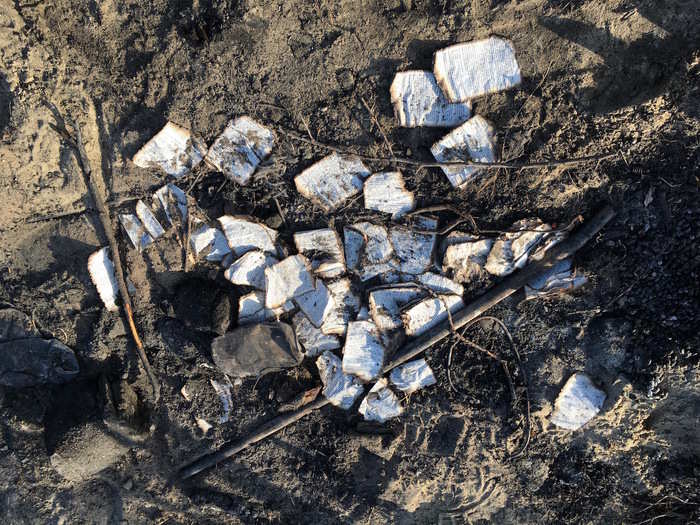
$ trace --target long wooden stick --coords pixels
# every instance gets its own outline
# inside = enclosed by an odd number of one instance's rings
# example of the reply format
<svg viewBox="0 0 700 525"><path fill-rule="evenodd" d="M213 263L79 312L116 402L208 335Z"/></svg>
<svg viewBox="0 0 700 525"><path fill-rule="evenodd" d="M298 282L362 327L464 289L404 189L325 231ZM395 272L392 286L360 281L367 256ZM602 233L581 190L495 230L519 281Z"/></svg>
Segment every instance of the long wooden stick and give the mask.
<svg viewBox="0 0 700 525"><path fill-rule="evenodd" d="M543 275L559 261L572 256L598 233L615 215L614 210L607 205L587 223L566 240L550 249L542 260L533 262L521 270L506 277L503 281L466 307L452 315L452 327L447 320L431 331L407 343L391 362L384 367L383 374L412 359L436 343L449 336L456 330L482 315L486 311L517 291L531 281ZM330 404L326 398L320 398L298 410L277 416L242 440L225 446L213 453L204 456L182 467L179 472L180 479L187 479L216 464L239 453L253 444L281 430L312 412Z"/></svg>
<svg viewBox="0 0 700 525"><path fill-rule="evenodd" d="M82 173L100 219L101 224L110 247L115 269L115 275L122 300L123 307L137 351L138 356L152 386L155 402L160 398L160 390L158 382L153 372L134 321L133 314L133 308L123 272L119 249L113 230L109 212L93 177L93 173L84 146L80 129L74 122L70 125L74 129L75 137L69 132L63 118L57 108L49 106L57 122L49 125L69 144L75 154L75 158Z"/></svg>

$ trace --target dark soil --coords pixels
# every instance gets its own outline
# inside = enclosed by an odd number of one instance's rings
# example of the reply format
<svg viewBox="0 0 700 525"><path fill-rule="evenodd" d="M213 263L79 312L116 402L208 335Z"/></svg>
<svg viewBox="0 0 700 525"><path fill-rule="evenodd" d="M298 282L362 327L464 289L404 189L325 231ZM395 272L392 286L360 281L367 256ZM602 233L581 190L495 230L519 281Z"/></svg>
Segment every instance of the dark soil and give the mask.
<svg viewBox="0 0 700 525"><path fill-rule="evenodd" d="M700 11L695 0L498 1L489 0L333 2L196 0L0 2L0 302L25 312L44 336L57 338L74 349L82 365L79 380L65 385L0 391L0 514L6 523L688 523L700 520L700 251L700 149ZM279 145L262 173L244 189L202 165L179 182L210 220L228 212L252 215L278 230L288 246L296 230L386 217L364 210L361 198L330 217L296 193L292 178L328 152L281 133L289 129L330 144L381 157L389 156L382 129L397 155L431 161L429 147L445 130L397 128L388 96L395 71L432 67L432 53L444 46L493 34L512 39L524 77L520 88L474 100L475 111L495 123L504 160L530 161L612 153L615 157L574 167L494 171L463 191L453 190L439 169L402 170L421 206L447 202L474 216L481 229L505 229L517 219L536 216L560 225L612 203L617 218L577 255L575 264L592 282L574 295L528 301L517 295L492 310L511 330L529 373L533 440L521 458L508 459L524 437L523 380L512 365L519 399L514 405L502 368L460 343L451 372L457 391L450 388L446 368L449 341L426 352L439 384L410 396L403 416L381 426L365 425L358 413L327 407L193 480L178 482L174 474L183 463L246 434L319 381L313 362L234 385L231 421L218 423L222 410L208 380L224 378L211 362L211 339L235 320L238 293L215 265L200 263L186 272L172 234L141 256L119 232L126 268L136 288L135 309L147 352L162 386L162 400L154 406L122 319L104 310L87 273L87 257L106 242L70 152L49 127L52 117L44 101L52 102L81 126L93 167L104 172L113 217L164 183L161 172L136 168L129 159L169 119L212 142L231 117L247 114L278 130ZM86 480L69 480L58 474L50 455L85 436L104 420L121 422L133 433L115 463ZM554 399L570 373L585 370L609 394L601 414L579 432L556 431L548 422ZM480 326L469 332L474 340L508 356L503 335ZM215 426L204 436L195 418L204 418ZM369 163L375 172L392 164ZM376 127L363 99L382 125ZM454 216L439 213L444 225Z"/></svg>

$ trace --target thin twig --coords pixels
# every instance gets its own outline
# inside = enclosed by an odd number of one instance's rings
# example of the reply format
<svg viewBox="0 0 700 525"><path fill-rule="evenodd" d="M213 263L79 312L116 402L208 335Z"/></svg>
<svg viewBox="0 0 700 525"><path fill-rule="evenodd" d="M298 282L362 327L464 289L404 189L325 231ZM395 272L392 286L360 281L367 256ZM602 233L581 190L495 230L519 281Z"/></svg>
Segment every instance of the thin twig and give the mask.
<svg viewBox="0 0 700 525"><path fill-rule="evenodd" d="M551 161L543 161L524 163L507 162L495 163L488 163L472 161L427 162L401 157L386 158L358 153L344 148L326 144L315 139L309 139L298 133L277 127L278 132L294 140L305 142L314 146L342 154L353 155L367 161L387 163L397 163L422 168L465 167L477 167L485 169L499 168L504 169L535 169L559 166L575 165L593 161L599 161L615 157L619 153L613 153L598 155L594 155Z"/></svg>
<svg viewBox="0 0 700 525"><path fill-rule="evenodd" d="M74 154L77 164L83 175L87 186L99 215L103 230L109 244L113 259L116 279L121 296L124 310L139 357L153 389L154 398L156 403L160 396L160 389L156 378L153 372L134 321L132 305L125 279L118 244L115 237L108 209L96 184L85 149L80 128L74 123L68 121L74 131L75 137L66 128L66 121L55 106L48 105L54 116L56 123L49 123L50 127L69 145Z"/></svg>
<svg viewBox="0 0 700 525"><path fill-rule="evenodd" d="M528 376L521 358L510 332L506 326L499 318L492 316L482 316L471 321L464 326L461 334L455 333L458 338L449 349L447 370L449 383L454 390L457 391L452 382L450 375L450 370L453 352L457 342L460 340L482 352L494 359L501 364L507 377L513 398L513 403L517 405L517 397L513 382L505 360L497 356L490 351L464 338L464 333L473 325L483 320L489 320L497 324L505 334L515 358L522 377L525 388L525 400L526 404L525 417L525 438L521 447L515 453L508 455L512 459L517 458L523 454L529 445L531 437L531 406L529 392L529 383Z"/></svg>
<svg viewBox="0 0 700 525"><path fill-rule="evenodd" d="M381 135L387 148L389 153L393 159L395 156L392 146L385 133L379 121L375 111L372 109L370 107L363 97L359 97L362 103L366 109L369 115L371 120L377 128Z"/></svg>
<svg viewBox="0 0 700 525"><path fill-rule="evenodd" d="M286 217L282 208L276 196L273 196L273 199L280 217L285 225L287 225L287 222Z"/></svg>

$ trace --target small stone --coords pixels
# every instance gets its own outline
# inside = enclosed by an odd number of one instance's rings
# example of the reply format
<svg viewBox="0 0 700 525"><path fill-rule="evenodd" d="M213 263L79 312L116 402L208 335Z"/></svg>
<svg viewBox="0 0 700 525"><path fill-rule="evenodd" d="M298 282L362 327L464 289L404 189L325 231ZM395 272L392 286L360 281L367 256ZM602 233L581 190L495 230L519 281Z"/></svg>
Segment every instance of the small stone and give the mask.
<svg viewBox="0 0 700 525"><path fill-rule="evenodd" d="M256 377L271 372L296 366L302 361L303 357L297 346L295 335L292 327L284 323L267 323L239 327L225 334L214 339L212 343L212 359L219 369L232 377Z"/></svg>

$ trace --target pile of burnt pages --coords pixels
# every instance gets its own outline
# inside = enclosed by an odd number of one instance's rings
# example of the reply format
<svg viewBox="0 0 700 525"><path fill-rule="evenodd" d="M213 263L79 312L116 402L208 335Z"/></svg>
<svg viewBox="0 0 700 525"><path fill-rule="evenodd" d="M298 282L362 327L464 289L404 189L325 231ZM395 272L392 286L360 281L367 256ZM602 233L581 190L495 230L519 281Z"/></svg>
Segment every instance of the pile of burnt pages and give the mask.
<svg viewBox="0 0 700 525"><path fill-rule="evenodd" d="M214 340L212 352L216 365L229 375L243 378L297 365L303 358L314 358L323 384L323 393L333 405L349 410L362 395L359 411L365 419L382 422L403 412L399 393L407 394L435 383L433 372L423 358L393 369L386 379L381 371L403 341L427 332L464 306L464 287L478 279L488 283L522 268L529 260L538 258L567 235L536 218L517 221L508 232L496 238L482 238L456 230L440 239L437 218L410 215L417 202L398 171L372 173L360 158L333 153L313 164L294 178L297 190L329 215L362 192L365 208L386 214L382 223L364 221L347 224L339 231L329 227L293 233L293 246L285 246L275 230L248 216L222 216L212 223L193 224L188 246L196 257L219 263L225 278L242 291L238 308L238 327ZM448 47L435 55L435 71L398 72L390 90L400 126L457 127L431 148L437 161L462 160L495 162L495 133L487 120L471 114L471 98L516 86L521 78L511 43L497 38ZM245 116L231 121L210 148L178 126L169 123L134 156L136 166L160 168L177 180L202 161L243 186L254 177L257 167L274 151L276 136L270 129ZM122 214L119 219L136 250L147 249L170 226L189 223L186 195L174 184L167 184L156 192L150 204L138 201L133 214ZM580 286L586 279L572 271L571 261L563 261L548 274L525 288L529 298ZM107 308L115 308L118 291L106 247L90 256L89 271ZM475 167L451 167L443 169L454 187L462 186L479 174ZM267 356L263 361L248 343L254 333L263 334L259 350Z"/></svg>

